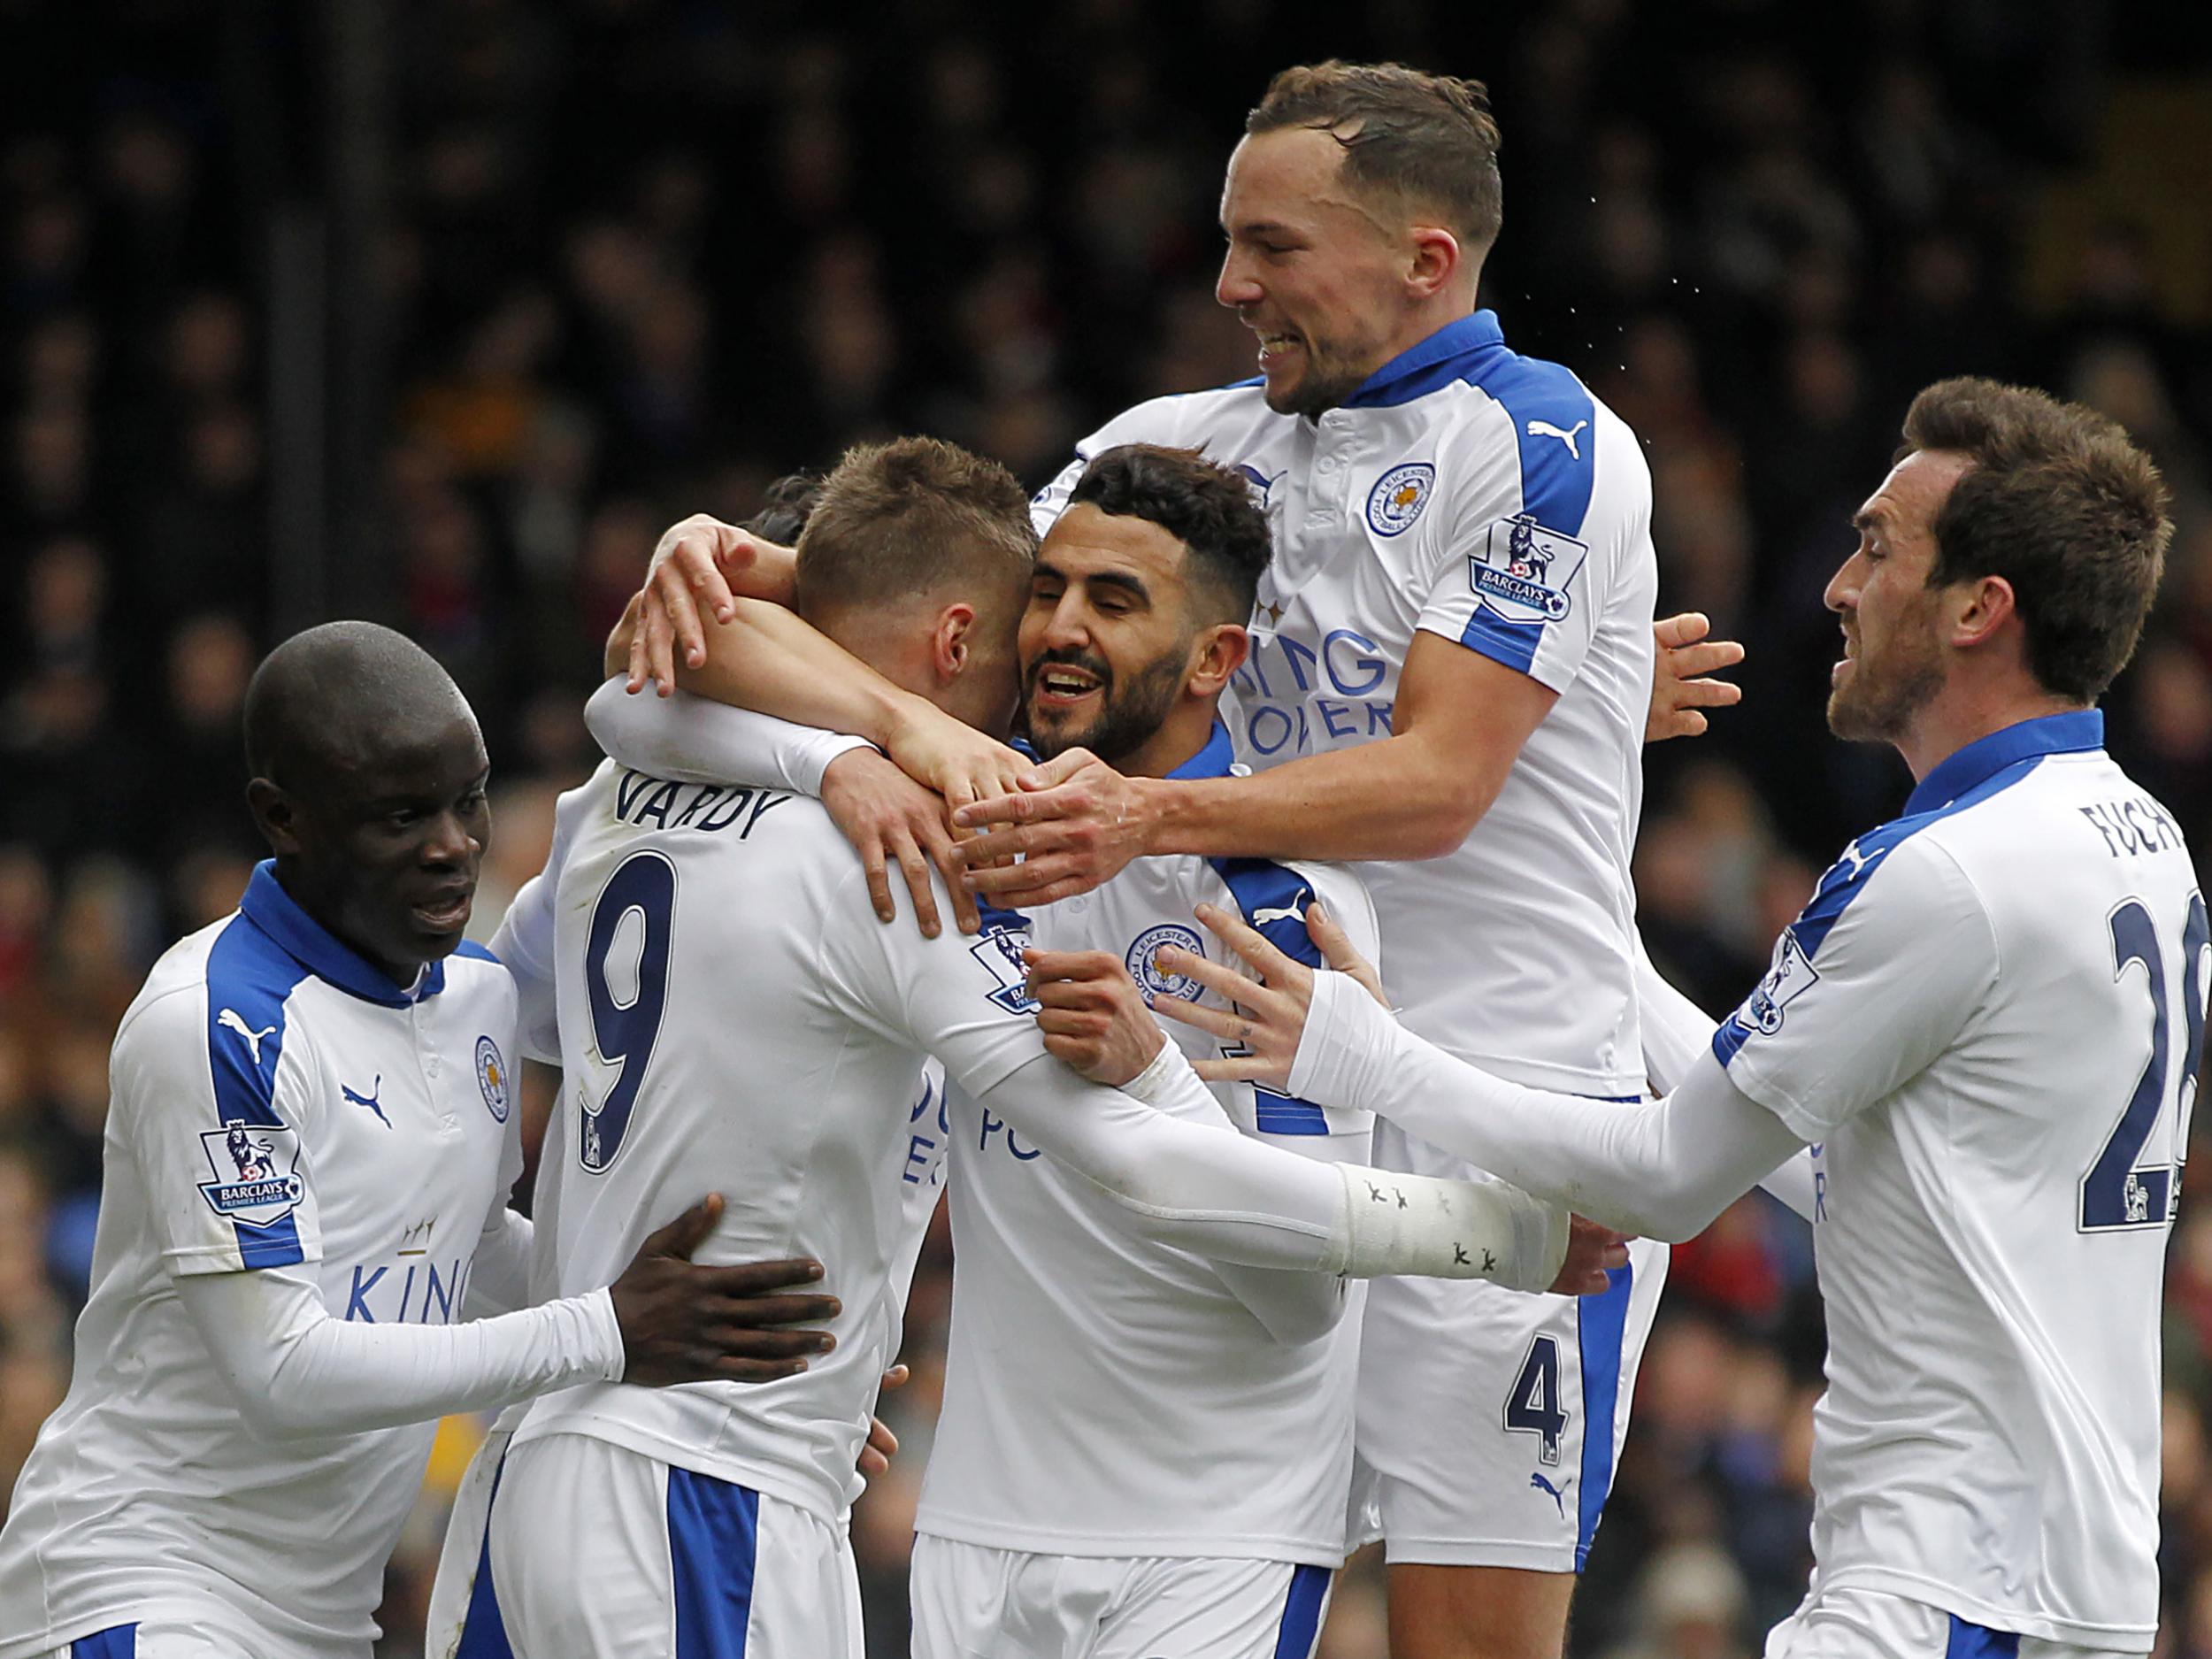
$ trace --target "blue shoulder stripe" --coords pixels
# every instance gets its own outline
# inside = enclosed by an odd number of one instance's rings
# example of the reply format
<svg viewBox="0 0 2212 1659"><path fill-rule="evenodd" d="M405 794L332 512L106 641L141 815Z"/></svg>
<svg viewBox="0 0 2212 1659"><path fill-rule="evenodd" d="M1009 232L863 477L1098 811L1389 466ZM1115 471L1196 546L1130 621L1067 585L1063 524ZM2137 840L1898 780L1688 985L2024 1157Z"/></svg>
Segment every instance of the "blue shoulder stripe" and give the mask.
<svg viewBox="0 0 2212 1659"><path fill-rule="evenodd" d="M1496 400L1511 419L1520 462L1523 510L1540 525L1568 536L1579 536L1589 509L1594 476L1595 409L1592 396L1571 371L1563 366L1502 350L1469 377L1470 382Z"/></svg>
<svg viewBox="0 0 2212 1659"><path fill-rule="evenodd" d="M235 1121L265 1127L286 1127L273 1104L274 1079L286 1033L286 1006L290 995L310 971L244 915L234 918L211 948L205 972L209 1052L218 1127ZM305 1260L294 1215L286 1214L265 1226L233 1219L242 1267L250 1270L291 1265Z"/></svg>
<svg viewBox="0 0 2212 1659"><path fill-rule="evenodd" d="M455 954L463 957L498 964L500 959L486 946L469 940L464 940L457 949Z"/></svg>
<svg viewBox="0 0 2212 1659"><path fill-rule="evenodd" d="M1872 874L1895 849L1923 829L1996 795L2025 779L2046 757L2039 751L2005 766L1942 805L1890 821L1856 838L1821 877L1814 895L1777 944L1785 954L1792 948L1809 964L1854 900L1866 888ZM1762 1027L1746 1019L1746 1013L1767 990L1765 982L1716 1030L1711 1044L1716 1056L1724 1068Z"/></svg>
<svg viewBox="0 0 2212 1659"><path fill-rule="evenodd" d="M999 906L978 895L977 902L982 933L1006 931L1030 931L1031 924L1028 918L1021 912Z"/></svg>
<svg viewBox="0 0 2212 1659"><path fill-rule="evenodd" d="M1263 858L1215 858L1208 861L1225 883L1244 919L1279 949L1297 961L1317 969L1326 964L1307 931L1303 914L1315 897L1310 886L1296 871ZM1255 1087L1256 1125L1263 1133L1294 1135L1324 1135L1329 1133L1325 1110L1313 1102Z"/></svg>

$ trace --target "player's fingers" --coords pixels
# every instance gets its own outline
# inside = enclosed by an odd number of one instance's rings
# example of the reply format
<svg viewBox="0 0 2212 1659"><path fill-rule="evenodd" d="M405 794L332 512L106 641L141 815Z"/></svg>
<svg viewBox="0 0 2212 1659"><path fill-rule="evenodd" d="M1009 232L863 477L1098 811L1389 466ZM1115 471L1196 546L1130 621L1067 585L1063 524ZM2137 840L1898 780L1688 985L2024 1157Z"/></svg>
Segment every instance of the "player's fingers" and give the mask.
<svg viewBox="0 0 2212 1659"><path fill-rule="evenodd" d="M752 1294L723 1291L702 1302L705 1311L735 1327L748 1329L825 1324L835 1319L841 1310L841 1302L833 1296L788 1294Z"/></svg>
<svg viewBox="0 0 2212 1659"><path fill-rule="evenodd" d="M942 876L949 893L956 927L963 934L973 934L980 930L980 918L974 895L959 880L963 869L956 844L941 817L931 817L916 827L918 839L925 856ZM931 889L933 901L934 886Z"/></svg>
<svg viewBox="0 0 2212 1659"><path fill-rule="evenodd" d="M719 1194L710 1194L647 1238L640 1254L688 1260L694 1249L710 1233L723 1212L723 1201ZM816 1267L818 1278L818 1263L807 1263Z"/></svg>
<svg viewBox="0 0 2212 1659"><path fill-rule="evenodd" d="M929 864L904 824L895 825L889 834L890 844L915 904L918 925L925 938L936 939L942 930L934 895Z"/></svg>
<svg viewBox="0 0 2212 1659"><path fill-rule="evenodd" d="M680 556L663 564L651 573L650 585L661 601L686 660L695 668L705 661L705 641L690 573Z"/></svg>
<svg viewBox="0 0 2212 1659"><path fill-rule="evenodd" d="M703 1333L718 1350L740 1357L764 1361L802 1360L831 1351L836 1344L831 1333L813 1330L763 1330L741 1322L721 1321L707 1325Z"/></svg>
<svg viewBox="0 0 2212 1659"><path fill-rule="evenodd" d="M1669 738L1702 735L1709 730L1709 722L1705 715L1694 710L1679 710L1669 718L1663 735Z"/></svg>
<svg viewBox="0 0 2212 1659"><path fill-rule="evenodd" d="M857 846L863 863L865 882L872 910L879 922L891 923L895 918L895 907L889 879L885 844L881 835L867 835Z"/></svg>
<svg viewBox="0 0 2212 1659"><path fill-rule="evenodd" d="M1016 780L1021 789L1033 793L1049 790L1066 781L1094 761L1096 757L1086 749L1076 747L1064 751L1049 761L1021 772Z"/></svg>
<svg viewBox="0 0 2212 1659"><path fill-rule="evenodd" d="M1112 979L1125 972L1122 959L1109 952L1094 950L1069 951L1043 950L1032 948L1023 951L1023 959L1034 980L1094 981Z"/></svg>
<svg viewBox="0 0 2212 1659"><path fill-rule="evenodd" d="M672 695L675 686L675 664L673 628L664 606L649 597L643 615L643 628L647 640L649 672L657 687L657 695L664 698Z"/></svg>
<svg viewBox="0 0 2212 1659"><path fill-rule="evenodd" d="M1743 688L1734 683L1711 679L1682 680L1677 687L1675 702L1678 708L1694 706L1718 707L1733 706L1742 701Z"/></svg>
<svg viewBox="0 0 2212 1659"><path fill-rule="evenodd" d="M1066 1038L1094 1041L1102 1035L1106 1024L1094 1011L1058 1007L1048 1004L1041 1007L1035 1017L1038 1028L1048 1038Z"/></svg>
<svg viewBox="0 0 2212 1659"><path fill-rule="evenodd" d="M1266 986L1227 963L1218 963L1179 948L1164 947L1156 953L1156 965L1162 973L1192 979L1228 1001L1239 1002L1255 1010L1273 1006L1268 1000L1274 995Z"/></svg>
<svg viewBox="0 0 2212 1659"><path fill-rule="evenodd" d="M645 613L634 595L631 603L631 634L628 649L628 662L626 691L633 695L642 689L651 672L648 651L649 639Z"/></svg>
<svg viewBox="0 0 2212 1659"><path fill-rule="evenodd" d="M1194 1061L1193 1069L1202 1082L1233 1082L1244 1081L1267 1083L1279 1081L1280 1068L1258 1056L1240 1057Z"/></svg>
<svg viewBox="0 0 2212 1659"><path fill-rule="evenodd" d="M1710 630L1710 620L1704 613L1688 612L1675 615L1657 621L1654 626L1655 637L1662 649L1673 649L1701 641Z"/></svg>
<svg viewBox="0 0 2212 1659"><path fill-rule="evenodd" d="M1033 895L1056 882L1071 879L1080 874L1074 858L1065 853L1033 857L1018 864L997 864L964 869L962 881L971 890L990 898L994 902L1018 908L1022 902L1043 902ZM964 863L968 856L964 849Z"/></svg>
<svg viewBox="0 0 2212 1659"><path fill-rule="evenodd" d="M903 1386L910 1379L911 1371L907 1365L901 1363L890 1367L883 1373L879 1385L879 1393L892 1392ZM879 1419L877 1426L882 1427ZM895 1448L895 1437L892 1438Z"/></svg>
<svg viewBox="0 0 2212 1659"><path fill-rule="evenodd" d="M1671 650L1669 654L1669 668L1677 678L1685 679L1709 674L1740 664L1745 658L1745 648L1740 642L1733 641L1710 641Z"/></svg>
<svg viewBox="0 0 2212 1659"><path fill-rule="evenodd" d="M1310 971L1284 954L1233 910L1210 904L1196 906L1194 915L1271 986L1300 985L1300 975L1310 978Z"/></svg>
<svg viewBox="0 0 2212 1659"><path fill-rule="evenodd" d="M682 562L684 577L697 603L725 624L734 617L733 596L726 574L749 569L755 561L750 538L721 531L711 543L686 542L675 556Z"/></svg>
<svg viewBox="0 0 2212 1659"><path fill-rule="evenodd" d="M820 1262L807 1258L791 1258L699 1269L710 1287L718 1294L730 1296L758 1296L820 1281L824 1272ZM835 1298L824 1295L812 1299L834 1302Z"/></svg>
<svg viewBox="0 0 2212 1659"><path fill-rule="evenodd" d="M725 1357L711 1366L712 1373L724 1380L749 1383L757 1383L779 1380L801 1374L810 1369L804 1359L772 1362L738 1357Z"/></svg>
<svg viewBox="0 0 2212 1659"><path fill-rule="evenodd" d="M1175 1020L1226 1041L1237 1040L1240 1033L1248 1033L1250 1022L1233 1011L1159 994L1151 1003L1151 1011L1159 1018Z"/></svg>

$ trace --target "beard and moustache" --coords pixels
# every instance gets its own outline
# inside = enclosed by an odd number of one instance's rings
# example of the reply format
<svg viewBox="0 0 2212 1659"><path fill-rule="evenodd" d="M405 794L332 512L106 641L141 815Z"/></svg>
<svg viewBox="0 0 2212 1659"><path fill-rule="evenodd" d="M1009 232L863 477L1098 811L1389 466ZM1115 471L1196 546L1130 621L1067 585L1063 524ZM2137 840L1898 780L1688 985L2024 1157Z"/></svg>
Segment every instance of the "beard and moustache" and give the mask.
<svg viewBox="0 0 2212 1659"><path fill-rule="evenodd" d="M1063 665L1080 669L1096 678L1100 686L1098 711L1087 727L1057 726L1041 731L1030 718L1030 696L1025 695L1020 714L1022 733L1041 760L1049 760L1071 748L1083 747L1110 764L1118 764L1148 741L1164 721L1183 688L1187 672L1187 645L1148 664L1125 685L1118 684L1109 665L1102 658L1075 649L1048 652L1031 667L1025 687L1033 696L1040 676L1048 667Z"/></svg>
<svg viewBox="0 0 2212 1659"><path fill-rule="evenodd" d="M1926 606L1902 618L1888 633L1888 641L1878 653L1868 654L1862 641L1849 680L1831 693L1826 713L1832 733L1848 741L1890 741L1904 734L1918 713L1940 692L1946 678L1931 624L1935 607L1932 594Z"/></svg>

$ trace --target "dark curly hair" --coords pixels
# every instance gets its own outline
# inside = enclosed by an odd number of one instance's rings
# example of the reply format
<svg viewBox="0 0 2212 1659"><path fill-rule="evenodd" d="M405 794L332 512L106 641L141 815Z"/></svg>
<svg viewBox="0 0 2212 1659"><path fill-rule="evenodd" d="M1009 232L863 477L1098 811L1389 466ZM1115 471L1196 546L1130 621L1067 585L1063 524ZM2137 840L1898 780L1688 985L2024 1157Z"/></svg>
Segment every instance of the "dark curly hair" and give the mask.
<svg viewBox="0 0 2212 1659"><path fill-rule="evenodd" d="M1938 511L1933 527L1938 553L1928 582L1938 587L1996 574L2010 584L2025 630L2029 666L2044 690L2071 700L2093 703L2132 656L2154 596L2172 527L2166 511L2169 494L2154 464L2118 424L2087 408L2062 402L2039 390L1963 376L1932 384L1915 397L1902 430L1908 449L1958 452L1971 462Z"/></svg>
<svg viewBox="0 0 2212 1659"><path fill-rule="evenodd" d="M1197 450L1132 442L1106 449L1092 459L1071 493L1069 506L1089 503L1108 515L1137 517L1167 530L1187 548L1193 575L1193 622L1197 626L1248 622L1256 596L1258 580L1272 555L1270 528L1245 477L1211 461Z"/></svg>

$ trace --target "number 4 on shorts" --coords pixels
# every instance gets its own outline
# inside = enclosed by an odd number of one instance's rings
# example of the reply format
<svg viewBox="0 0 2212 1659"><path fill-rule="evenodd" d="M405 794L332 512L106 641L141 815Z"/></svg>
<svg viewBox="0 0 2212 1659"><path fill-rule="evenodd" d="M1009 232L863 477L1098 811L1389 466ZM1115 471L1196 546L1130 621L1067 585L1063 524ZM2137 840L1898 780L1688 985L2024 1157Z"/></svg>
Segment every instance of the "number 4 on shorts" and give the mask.
<svg viewBox="0 0 2212 1659"><path fill-rule="evenodd" d="M1568 1417L1562 1402L1558 1344L1554 1335L1536 1334L1506 1399L1502 1421L1507 1431L1531 1432L1539 1436L1539 1457L1543 1465L1555 1466L1560 1463L1562 1439Z"/></svg>

